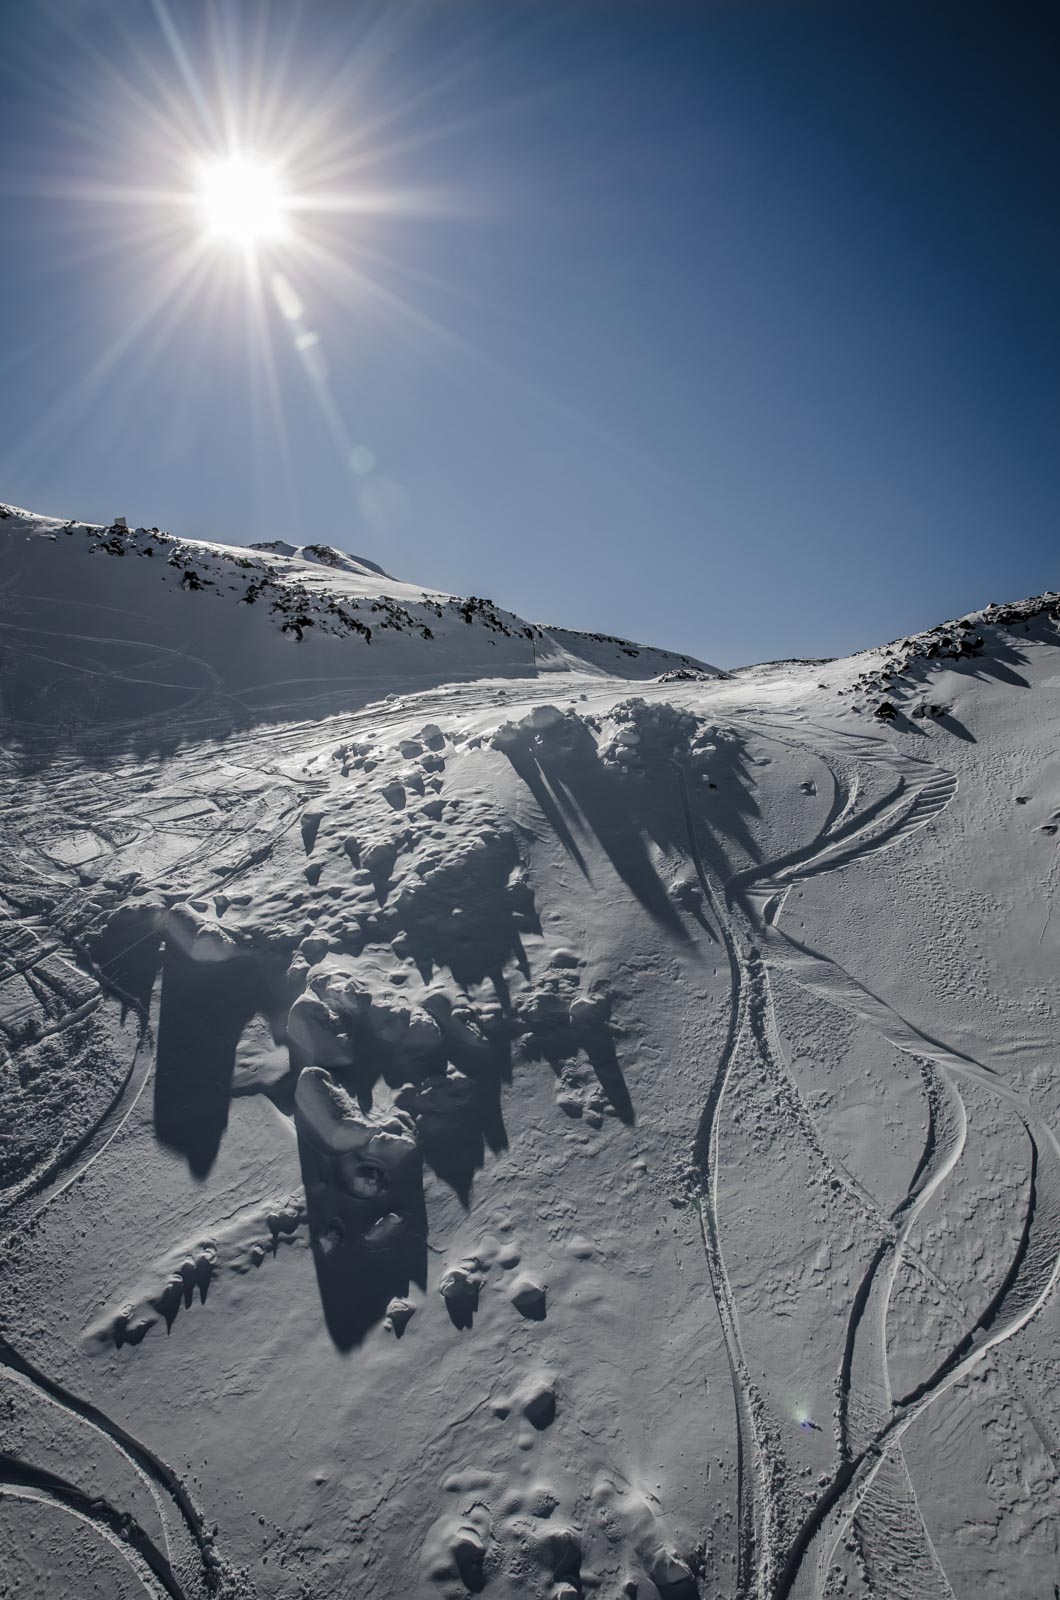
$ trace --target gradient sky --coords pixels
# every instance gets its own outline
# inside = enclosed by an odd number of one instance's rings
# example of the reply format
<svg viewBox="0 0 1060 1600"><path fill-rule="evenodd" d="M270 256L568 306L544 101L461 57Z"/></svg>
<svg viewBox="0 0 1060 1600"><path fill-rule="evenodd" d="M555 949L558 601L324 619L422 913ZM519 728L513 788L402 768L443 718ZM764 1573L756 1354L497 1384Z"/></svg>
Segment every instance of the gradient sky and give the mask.
<svg viewBox="0 0 1060 1600"><path fill-rule="evenodd" d="M0 0L0 497L39 511L107 522L116 514L196 538L322 540L371 557L396 575L463 594L485 594L531 618L638 637L728 665L787 656L842 654L980 605L1060 586L1060 236L1056 5L728 0L466 0L205 5L199 0ZM225 95L248 142L266 156L300 138L287 175L293 191L370 194L371 208L304 218L307 239L260 258L258 292L240 259L218 248L191 274L202 230L176 193L191 182L188 151L214 148ZM286 321L267 284L282 269L305 311ZM306 331L319 335L310 357L293 344Z"/></svg>

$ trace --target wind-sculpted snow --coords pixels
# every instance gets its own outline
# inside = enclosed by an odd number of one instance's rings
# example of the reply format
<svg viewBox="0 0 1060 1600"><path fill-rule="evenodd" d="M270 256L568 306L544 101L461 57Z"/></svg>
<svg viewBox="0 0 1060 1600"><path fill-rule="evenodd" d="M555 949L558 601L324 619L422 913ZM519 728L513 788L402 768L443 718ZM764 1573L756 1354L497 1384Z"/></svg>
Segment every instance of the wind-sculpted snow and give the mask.
<svg viewBox="0 0 1060 1600"><path fill-rule="evenodd" d="M1048 605L995 608L975 620L976 651L914 650L917 690L945 714L868 718L863 658L710 676L676 665L631 688L554 633L543 679L484 671L481 658L516 644L506 614L412 590L325 546L240 552L33 520L39 560L144 572L115 597L114 632L72 626L69 597L34 613L32 647L8 608L20 686L6 705L0 1173L4 1210L0 1536L17 1552L19 1591L71 1600L85 1592L200 1597L611 1595L738 1600L941 1597L974 1592L1053 1600L1060 1489L1056 1324L1060 1215L1055 996L1057 629ZM303 652L284 606L342 631L330 604L365 618L382 585L415 626L370 691L299 702L268 699L220 733L213 717L254 675L211 637L207 583L261 584L268 626L240 636L273 674L273 649ZM153 547L188 629L166 660L207 664L167 711L154 634ZM414 628L436 604L470 643L464 678L421 665L439 643ZM105 749L100 707L146 676L136 716ZM58 727L94 674L92 738ZM62 706L46 741L31 738L40 708ZM51 661L31 680L43 627Z"/></svg>

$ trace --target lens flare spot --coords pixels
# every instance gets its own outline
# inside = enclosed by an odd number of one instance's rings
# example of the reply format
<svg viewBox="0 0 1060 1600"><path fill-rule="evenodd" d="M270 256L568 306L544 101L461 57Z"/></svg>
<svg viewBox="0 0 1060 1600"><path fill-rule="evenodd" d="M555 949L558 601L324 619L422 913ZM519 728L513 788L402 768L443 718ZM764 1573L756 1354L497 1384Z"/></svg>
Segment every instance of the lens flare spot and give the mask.
<svg viewBox="0 0 1060 1600"><path fill-rule="evenodd" d="M297 322L305 316L305 307L299 295L286 276L276 272L271 279L273 294L281 314L286 321Z"/></svg>
<svg viewBox="0 0 1060 1600"><path fill-rule="evenodd" d="M358 488L358 504L367 527L379 539L388 539L403 532L412 522L412 502L408 492L401 484L387 477L375 476L366 479Z"/></svg>

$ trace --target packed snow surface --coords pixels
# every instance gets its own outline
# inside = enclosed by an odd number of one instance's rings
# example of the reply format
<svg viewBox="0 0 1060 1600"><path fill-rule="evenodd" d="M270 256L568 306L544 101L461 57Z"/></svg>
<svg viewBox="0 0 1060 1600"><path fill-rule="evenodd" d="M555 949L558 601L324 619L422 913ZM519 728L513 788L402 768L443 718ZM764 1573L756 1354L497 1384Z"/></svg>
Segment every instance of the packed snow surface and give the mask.
<svg viewBox="0 0 1060 1600"><path fill-rule="evenodd" d="M0 1594L281 1600L486 1596L789 1600L1055 1600L1060 1557L1058 926L1060 595L996 606L842 662L776 662L728 675L670 651L528 623L486 600L424 591L325 544L230 547L0 510L3 787L0 1007L0 1384Z"/></svg>

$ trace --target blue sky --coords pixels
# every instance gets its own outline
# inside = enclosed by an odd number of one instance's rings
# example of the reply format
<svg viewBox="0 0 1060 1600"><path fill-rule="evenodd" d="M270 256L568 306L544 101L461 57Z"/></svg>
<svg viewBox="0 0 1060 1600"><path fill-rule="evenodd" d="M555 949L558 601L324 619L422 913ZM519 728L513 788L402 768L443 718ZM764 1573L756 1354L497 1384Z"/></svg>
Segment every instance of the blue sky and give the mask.
<svg viewBox="0 0 1060 1600"><path fill-rule="evenodd" d="M534 619L641 637L727 665L782 656L844 653L978 605L1060 585L1060 239L1055 7L1028 4L601 0L203 5L197 0L25 0L3 7L4 58L0 66L0 326L0 497L47 512L105 521L117 514L199 538L323 540L371 557L402 578L491 597ZM216 150L225 101L246 147L285 158L290 193L363 198L356 209L294 215L290 239L258 253L257 284L233 252L209 247L186 199L194 157ZM280 270L303 308L286 320L269 285Z"/></svg>

